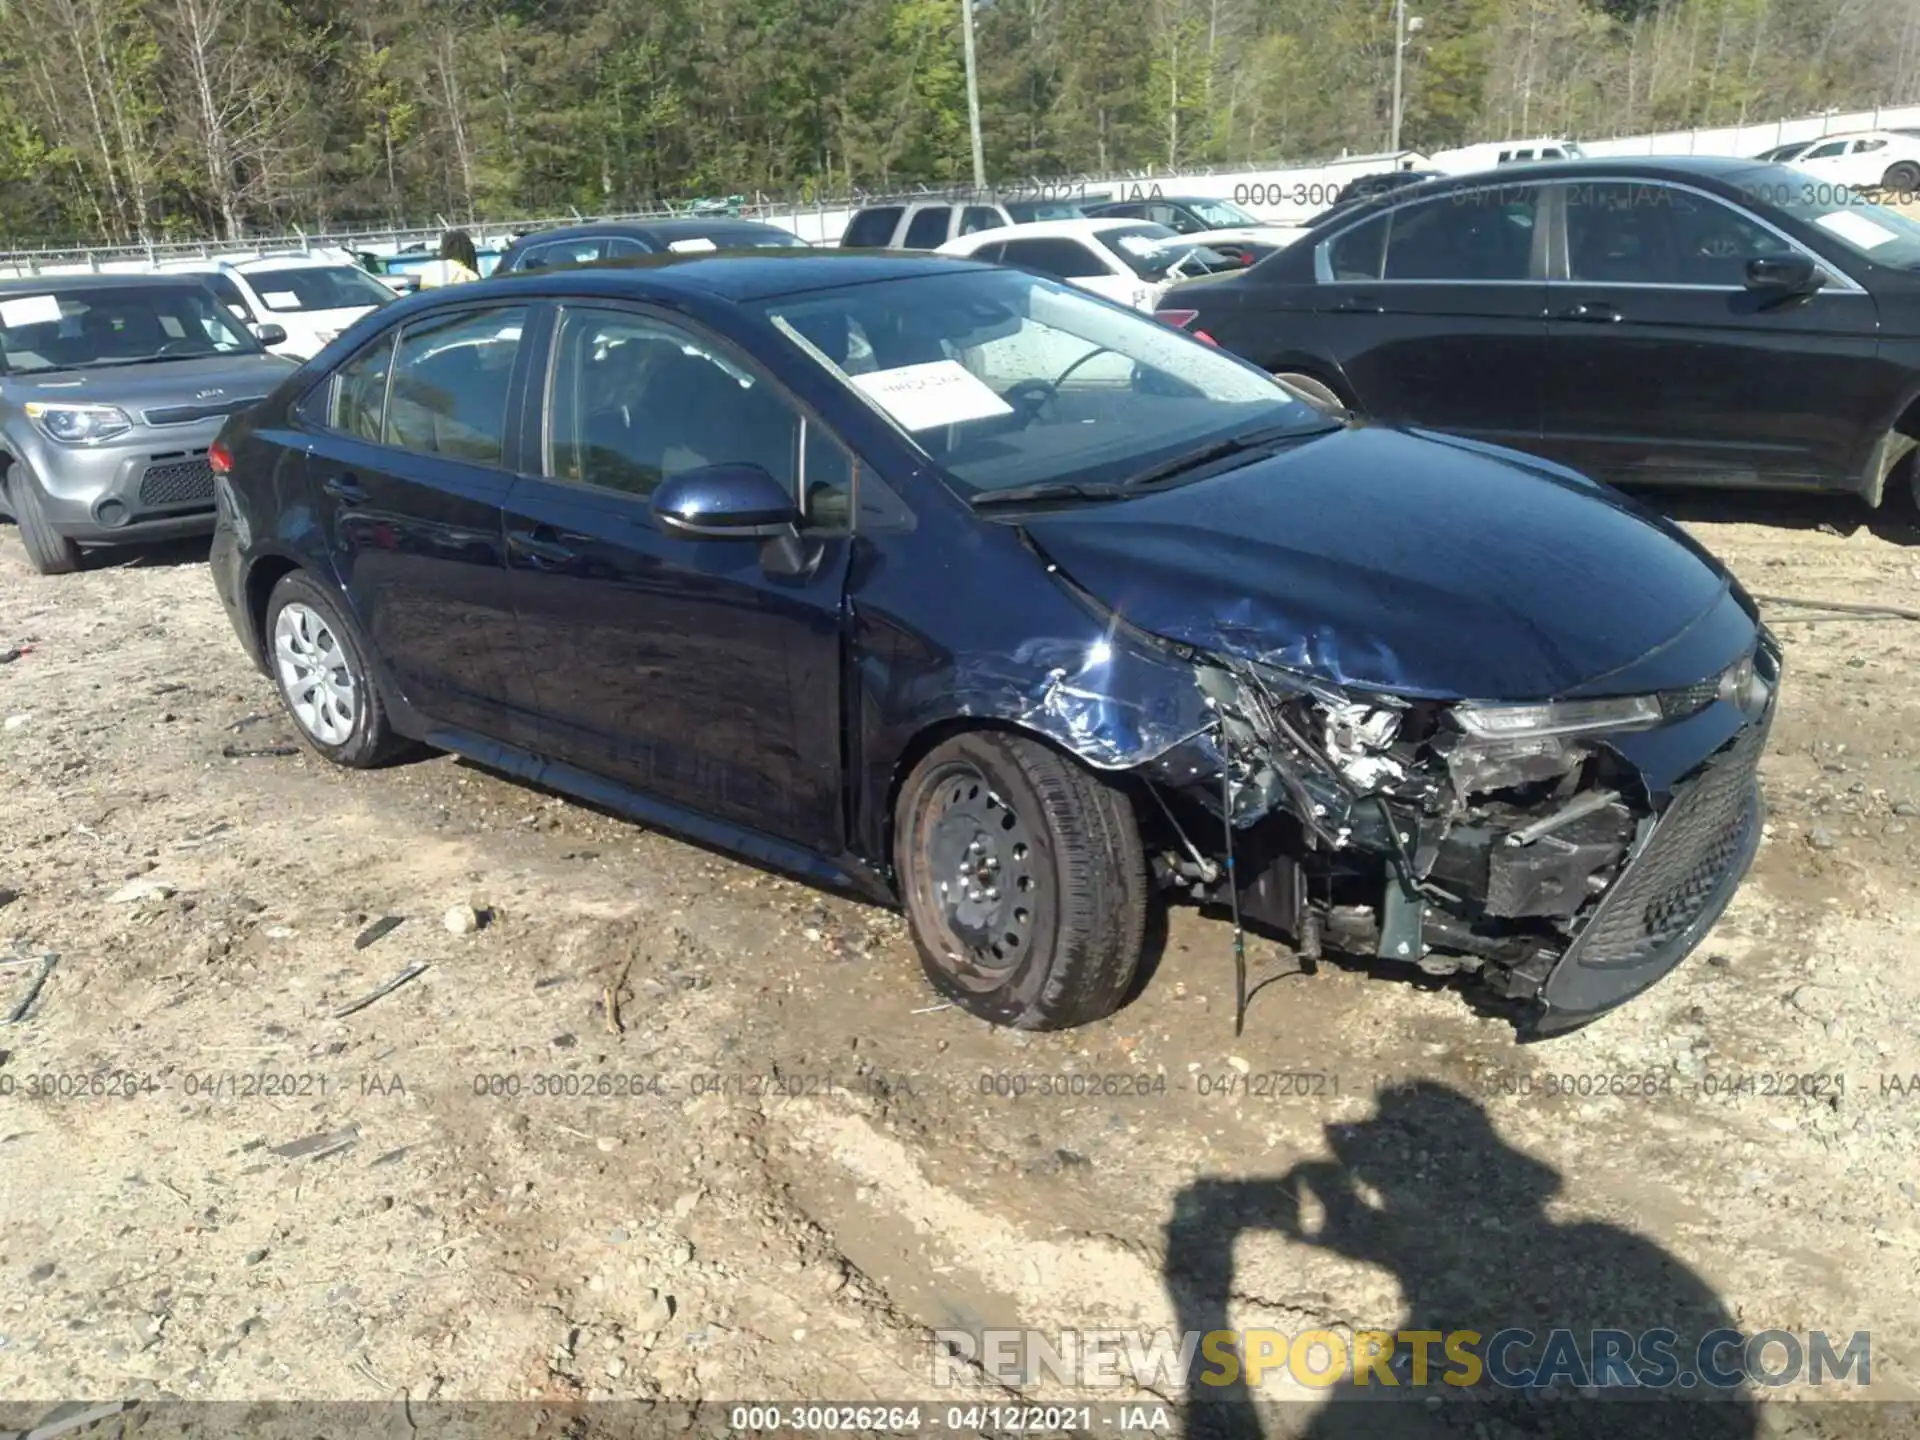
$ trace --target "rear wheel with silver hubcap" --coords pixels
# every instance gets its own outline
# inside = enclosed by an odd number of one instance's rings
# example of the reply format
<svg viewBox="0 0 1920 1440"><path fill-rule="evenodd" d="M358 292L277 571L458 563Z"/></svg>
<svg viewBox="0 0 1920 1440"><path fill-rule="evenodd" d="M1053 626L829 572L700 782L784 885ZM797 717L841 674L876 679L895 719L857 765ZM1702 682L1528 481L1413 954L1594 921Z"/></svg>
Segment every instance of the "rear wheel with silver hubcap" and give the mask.
<svg viewBox="0 0 1920 1440"><path fill-rule="evenodd" d="M1087 768L1034 738L985 730L958 735L936 746L915 768L901 788L895 819L895 870L926 973L936 989L962 1007L992 1022L1026 1028L1061 1028L1097 1020L1121 1005L1136 973L1144 940L1149 889L1144 853L1128 795Z"/></svg>
<svg viewBox="0 0 1920 1440"><path fill-rule="evenodd" d="M381 696L366 666L364 645L336 599L305 573L296 571L280 578L268 601L264 628L269 664L287 709L303 741L324 759L349 768L365 768L385 763L410 749L412 744L392 731Z"/></svg>

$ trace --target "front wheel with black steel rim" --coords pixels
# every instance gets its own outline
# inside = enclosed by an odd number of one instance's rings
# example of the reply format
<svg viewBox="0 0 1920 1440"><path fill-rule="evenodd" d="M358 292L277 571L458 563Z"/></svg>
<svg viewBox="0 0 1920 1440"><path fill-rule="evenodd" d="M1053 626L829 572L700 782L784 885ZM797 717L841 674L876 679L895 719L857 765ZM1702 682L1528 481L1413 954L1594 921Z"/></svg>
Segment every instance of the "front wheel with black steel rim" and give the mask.
<svg viewBox="0 0 1920 1440"><path fill-rule="evenodd" d="M997 731L975 731L948 738L920 761L901 789L895 817L895 869L925 971L938 992L984 1020L1025 1029L1057 1029L1088 1023L1118 1009L1133 982L1144 944L1150 892L1144 850L1127 794L1077 762L1033 738Z"/></svg>
<svg viewBox="0 0 1920 1440"><path fill-rule="evenodd" d="M284 703L303 741L321 757L346 768L369 768L390 762L415 747L392 730L382 699L365 663L365 648L335 599L305 573L296 571L282 577L271 592L265 618L265 635L269 662Z"/></svg>

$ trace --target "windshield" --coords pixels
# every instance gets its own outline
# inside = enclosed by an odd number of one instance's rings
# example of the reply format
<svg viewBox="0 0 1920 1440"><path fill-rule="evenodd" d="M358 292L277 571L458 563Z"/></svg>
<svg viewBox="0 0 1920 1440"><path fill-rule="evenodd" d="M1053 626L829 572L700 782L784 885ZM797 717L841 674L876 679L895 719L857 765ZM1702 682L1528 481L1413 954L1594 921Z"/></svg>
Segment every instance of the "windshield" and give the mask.
<svg viewBox="0 0 1920 1440"><path fill-rule="evenodd" d="M262 351L257 341L243 329L203 284L156 284L149 286L73 287L56 290L0 292L0 373L22 374L49 370L82 369Z"/></svg>
<svg viewBox="0 0 1920 1440"><path fill-rule="evenodd" d="M1168 278L1176 269L1180 275L1197 275L1238 267L1238 262L1208 247L1184 240L1167 227L1151 223L1097 232L1099 240L1141 279L1156 281Z"/></svg>
<svg viewBox="0 0 1920 1440"><path fill-rule="evenodd" d="M243 271L266 309L277 312L320 311L381 305L394 297L391 291L356 267L340 266L306 266Z"/></svg>
<svg viewBox="0 0 1920 1440"><path fill-rule="evenodd" d="M1806 174L1781 166L1771 166L1741 175L1738 185L1743 196L1764 208L1771 207L1820 232L1822 238L1834 242L1852 254L1879 265L1902 270L1920 269L1920 223L1900 212L1863 199L1846 186L1810 179Z"/></svg>
<svg viewBox="0 0 1920 1440"><path fill-rule="evenodd" d="M1246 211L1226 201L1203 199L1187 201L1187 207L1205 223L1214 228L1224 228L1261 224L1258 220Z"/></svg>
<svg viewBox="0 0 1920 1440"><path fill-rule="evenodd" d="M1327 417L1252 367L1140 314L1106 304L1073 288L1017 270L994 269L925 276L817 291L765 301L761 308L789 337L887 415L947 472L955 489L968 498L1041 482L1115 484L1202 445L1280 428L1305 434L1328 428Z"/></svg>

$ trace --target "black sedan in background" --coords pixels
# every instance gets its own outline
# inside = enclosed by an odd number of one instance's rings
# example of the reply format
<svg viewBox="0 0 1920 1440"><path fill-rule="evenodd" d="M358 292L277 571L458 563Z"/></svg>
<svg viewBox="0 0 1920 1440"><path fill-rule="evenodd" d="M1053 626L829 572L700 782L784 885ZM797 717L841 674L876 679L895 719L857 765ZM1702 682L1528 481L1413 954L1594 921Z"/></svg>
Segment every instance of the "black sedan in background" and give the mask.
<svg viewBox="0 0 1920 1440"><path fill-rule="evenodd" d="M809 248L807 242L779 225L721 216L673 220L588 222L519 236L503 254L494 272L501 275L567 265L578 265L659 253L688 253L757 248Z"/></svg>
<svg viewBox="0 0 1920 1440"><path fill-rule="evenodd" d="M649 261L538 273L430 292L374 313L221 436L213 578L233 624L314 752L342 766L374 766L423 741L757 859L904 906L933 984L978 1016L1027 1028L1089 1022L1124 1002L1163 893L1225 903L1317 954L1322 944L1461 979L1538 1034L1580 1023L1652 984L1696 946L1738 885L1760 836L1757 764L1773 708L1779 654L1727 572L1666 522L1568 471L1490 447L1344 423L1240 360L1081 290L1021 271L944 257L816 252Z"/></svg>
<svg viewBox="0 0 1920 1440"><path fill-rule="evenodd" d="M1524 449L1610 481L1848 491L1876 505L1889 492L1916 499L1920 468L1901 464L1920 436L1920 223L1797 171L1744 159L1560 161L1420 184L1322 221L1291 246L1243 273L1178 286L1161 300L1163 319L1213 340L1326 403L1344 405L1388 424L1427 427Z"/></svg>

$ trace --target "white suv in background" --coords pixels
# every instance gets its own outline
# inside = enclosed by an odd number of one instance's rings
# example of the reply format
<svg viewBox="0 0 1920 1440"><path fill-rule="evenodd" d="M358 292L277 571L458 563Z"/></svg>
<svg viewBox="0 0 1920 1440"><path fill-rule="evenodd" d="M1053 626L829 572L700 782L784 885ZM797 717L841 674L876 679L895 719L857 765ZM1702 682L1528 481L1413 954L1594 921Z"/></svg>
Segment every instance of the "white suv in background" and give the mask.
<svg viewBox="0 0 1920 1440"><path fill-rule="evenodd" d="M273 324L286 330L287 339L270 347L273 353L297 360L309 359L356 319L395 298L395 292L348 260L312 254L298 253L240 258L221 257L163 262L155 268L163 272L201 274L221 300L251 327Z"/></svg>
<svg viewBox="0 0 1920 1440"><path fill-rule="evenodd" d="M1097 218L1038 222L1001 227L953 239L937 247L936 253L966 256L1046 275L1136 309L1152 314L1161 296L1174 282L1238 267L1238 262L1164 225L1134 220Z"/></svg>

